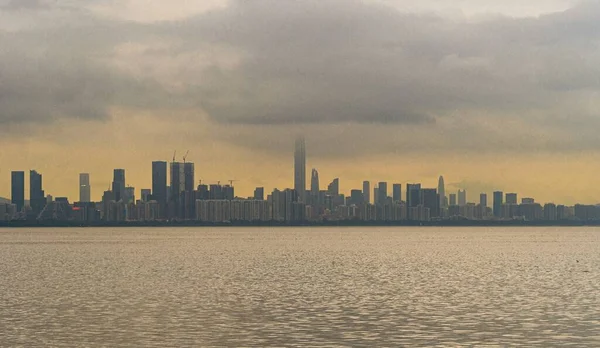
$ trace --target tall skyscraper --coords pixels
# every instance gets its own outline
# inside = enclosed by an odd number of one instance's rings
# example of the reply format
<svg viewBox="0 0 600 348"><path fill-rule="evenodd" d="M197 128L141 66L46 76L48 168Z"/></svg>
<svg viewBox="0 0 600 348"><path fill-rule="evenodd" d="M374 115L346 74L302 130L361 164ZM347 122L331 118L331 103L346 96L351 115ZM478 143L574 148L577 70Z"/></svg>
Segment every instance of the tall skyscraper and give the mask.
<svg viewBox="0 0 600 348"><path fill-rule="evenodd" d="M91 196L90 175L87 173L81 173L79 176L79 202L84 202L86 203L91 202Z"/></svg>
<svg viewBox="0 0 600 348"><path fill-rule="evenodd" d="M312 169L311 176L311 189L310 193L311 197L311 204L316 205L318 198L320 189L319 176L318 172L316 169Z"/></svg>
<svg viewBox="0 0 600 348"><path fill-rule="evenodd" d="M467 195L466 190L459 190L458 193L458 205L461 206L466 206L467 204Z"/></svg>
<svg viewBox="0 0 600 348"><path fill-rule="evenodd" d="M497 191L493 193L493 212L494 216L498 218L502 216L503 195L503 191Z"/></svg>
<svg viewBox="0 0 600 348"><path fill-rule="evenodd" d="M23 210L25 202L25 173L22 171L13 171L11 174L11 202L16 205L17 211L20 212Z"/></svg>
<svg viewBox="0 0 600 348"><path fill-rule="evenodd" d="M516 193L507 193L506 196L506 204L517 204L518 197Z"/></svg>
<svg viewBox="0 0 600 348"><path fill-rule="evenodd" d="M409 220L410 218L410 214L411 208L417 207L422 204L421 198L421 184L407 184L406 189L406 194L407 198L406 201L406 207L407 211L406 215Z"/></svg>
<svg viewBox="0 0 600 348"><path fill-rule="evenodd" d="M407 184L406 188L406 192L407 200L406 198L407 207L415 207L423 203L421 201L421 196L420 192L421 188L421 184Z"/></svg>
<svg viewBox="0 0 600 348"><path fill-rule="evenodd" d="M363 181L363 194L365 203L369 204L371 201L371 197L370 190L371 192L370 186L370 182L368 181Z"/></svg>
<svg viewBox="0 0 600 348"><path fill-rule="evenodd" d="M253 195L254 200L264 200L264 188L262 187L257 187L254 191L254 197Z"/></svg>
<svg viewBox="0 0 600 348"><path fill-rule="evenodd" d="M336 196L339 195L339 178L335 178L328 186L328 188L327 193L332 196Z"/></svg>
<svg viewBox="0 0 600 348"><path fill-rule="evenodd" d="M297 138L295 143L294 162L294 188L298 194L299 200L302 202L306 202L306 158L305 141L304 137Z"/></svg>
<svg viewBox="0 0 600 348"><path fill-rule="evenodd" d="M193 192L195 188L195 174L194 163L190 163L188 162L183 164L184 175L183 178L184 179L183 186L183 190L186 192Z"/></svg>
<svg viewBox="0 0 600 348"><path fill-rule="evenodd" d="M452 192L449 196L449 205L452 206L456 206L457 204L457 195L453 193Z"/></svg>
<svg viewBox="0 0 600 348"><path fill-rule="evenodd" d="M395 202L399 202L402 200L401 189L401 184L393 184L392 195L393 201Z"/></svg>
<svg viewBox="0 0 600 348"><path fill-rule="evenodd" d="M185 181L184 164L179 162L172 162L170 165L170 186L169 209L169 218L175 218L181 216L182 213L181 208L181 194L185 189Z"/></svg>
<svg viewBox="0 0 600 348"><path fill-rule="evenodd" d="M377 203L382 205L386 203L388 195L387 182L379 182L378 185L378 199Z"/></svg>
<svg viewBox="0 0 600 348"><path fill-rule="evenodd" d="M487 194L483 193L481 193L480 196L480 205L485 208L487 207Z"/></svg>
<svg viewBox="0 0 600 348"><path fill-rule="evenodd" d="M44 192L42 188L42 176L36 170L30 170L30 205L34 214L37 216L43 209L46 203L46 200Z"/></svg>
<svg viewBox="0 0 600 348"><path fill-rule="evenodd" d="M166 217L167 197L167 162L163 161L153 161L152 164L152 193L153 199L157 201L159 205L159 215L162 219Z"/></svg>
<svg viewBox="0 0 600 348"><path fill-rule="evenodd" d="M430 212L430 217L434 218L440 216L440 211L439 207L440 201L436 189L421 189L420 192L421 196L420 200L425 208L429 208Z"/></svg>
<svg viewBox="0 0 600 348"><path fill-rule="evenodd" d="M141 193L140 197L142 202L149 202L152 195L152 190L150 189L141 189L140 193Z"/></svg>
<svg viewBox="0 0 600 348"><path fill-rule="evenodd" d="M441 208L445 208L446 207L446 203L445 186L443 175L439 177L438 186L438 193L440 197L440 203L439 207Z"/></svg>
<svg viewBox="0 0 600 348"><path fill-rule="evenodd" d="M135 203L135 188L130 186L125 188L125 194L123 200L124 203Z"/></svg>
<svg viewBox="0 0 600 348"><path fill-rule="evenodd" d="M112 190L114 197L114 201L118 202L124 199L126 194L125 189L126 188L125 183L125 169L114 169L114 172L112 186Z"/></svg>

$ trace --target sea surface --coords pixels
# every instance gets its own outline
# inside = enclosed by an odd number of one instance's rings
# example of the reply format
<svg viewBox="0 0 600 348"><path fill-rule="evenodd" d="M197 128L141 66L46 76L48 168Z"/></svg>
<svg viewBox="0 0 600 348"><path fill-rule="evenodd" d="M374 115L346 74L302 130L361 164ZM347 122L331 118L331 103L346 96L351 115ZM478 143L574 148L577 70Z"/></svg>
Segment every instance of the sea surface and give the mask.
<svg viewBox="0 0 600 348"><path fill-rule="evenodd" d="M98 228L66 229L0 229L0 347L318 347L515 346L538 347L600 347L600 228L138 228L106 229Z"/></svg>

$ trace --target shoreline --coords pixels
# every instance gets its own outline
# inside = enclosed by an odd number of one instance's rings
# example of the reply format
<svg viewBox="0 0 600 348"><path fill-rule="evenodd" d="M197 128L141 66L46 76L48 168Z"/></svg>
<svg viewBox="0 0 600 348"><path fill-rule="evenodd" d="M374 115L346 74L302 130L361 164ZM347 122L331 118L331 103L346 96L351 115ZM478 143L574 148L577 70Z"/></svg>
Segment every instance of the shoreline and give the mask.
<svg viewBox="0 0 600 348"><path fill-rule="evenodd" d="M123 222L102 222L86 223L70 221L20 221L0 222L0 228L94 228L111 227L115 228L154 227L158 228L163 227L263 227L268 228L291 227L571 227L600 226L600 220L586 221L575 221L571 220L559 221L521 221L517 220L505 221L497 221L462 220L458 221L431 221L425 222L409 221L387 222L345 221L305 222L297 223L271 222L240 222L212 223L197 221L163 221L141 222L137 221Z"/></svg>

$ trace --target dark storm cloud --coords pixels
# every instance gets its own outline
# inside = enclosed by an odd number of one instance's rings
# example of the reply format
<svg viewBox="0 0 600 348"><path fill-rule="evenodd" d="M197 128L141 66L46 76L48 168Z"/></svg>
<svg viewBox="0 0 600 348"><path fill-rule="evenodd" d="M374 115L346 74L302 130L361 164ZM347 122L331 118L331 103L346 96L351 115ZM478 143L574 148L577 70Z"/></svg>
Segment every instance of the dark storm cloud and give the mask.
<svg viewBox="0 0 600 348"><path fill-rule="evenodd" d="M205 71L198 89L204 107L217 122L247 124L290 124L339 122L430 123L433 117L444 117L462 110L485 110L499 115L537 110L555 110L561 107L562 91L578 89L599 89L598 50L595 43L600 36L600 10L596 3L580 6L563 13L524 19L499 18L483 22L454 21L427 15L404 14L383 6L354 1L305 1L301 2L259 1L255 2L236 1L222 11L190 19L172 28L174 36L185 37L189 49L196 49L195 43L231 46L238 50L243 58L239 66L233 69L213 69Z"/></svg>
<svg viewBox="0 0 600 348"><path fill-rule="evenodd" d="M431 142L432 135L466 149L498 147L520 151L531 145L548 149L593 147L599 145L586 128L598 115L597 104L588 101L600 88L600 7L597 2L587 2L564 12L532 18L496 17L484 20L450 19L431 14L403 13L383 5L351 0L289 1L271 0L249 1L233 0L225 7L182 20L143 24L99 17L81 5L92 2L69 2L69 10L56 11L56 3L28 2L32 14L46 11L34 27L14 32L0 32L0 123L41 122L63 117L106 119L111 106L130 106L151 110L181 106L204 109L211 120L224 126L238 126L237 139L248 139L246 146L266 147L271 139L255 137L256 127L312 126L329 127L352 124L358 126L389 125L387 136L371 143L383 148L417 148L424 151L448 147L442 141ZM136 75L117 67L119 46L142 44L147 48L138 65L169 71L167 80L157 80L150 72ZM399 130L393 127L416 127L420 132L404 132L402 141L389 142ZM514 137L528 128L535 137ZM165 88L165 82L177 84L176 93ZM565 139L579 133L585 134L569 143ZM377 138L377 133L353 132ZM551 141L555 132L563 142ZM197 62L195 55L209 58ZM168 43L166 48L155 43Z"/></svg>

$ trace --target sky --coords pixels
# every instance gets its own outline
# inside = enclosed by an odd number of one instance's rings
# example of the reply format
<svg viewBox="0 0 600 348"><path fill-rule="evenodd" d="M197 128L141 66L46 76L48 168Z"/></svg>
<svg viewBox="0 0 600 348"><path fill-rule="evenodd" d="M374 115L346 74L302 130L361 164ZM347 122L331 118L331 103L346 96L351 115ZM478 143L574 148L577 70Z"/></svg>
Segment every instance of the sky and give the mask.
<svg viewBox="0 0 600 348"><path fill-rule="evenodd" d="M418 0L305 0L301 1L245 0L0 0L0 196L10 197L10 171L35 169L43 174L45 193L78 199L78 172L90 172L93 198L98 200L109 186L113 168L125 168L127 183L139 189L151 187L151 161L180 158L189 150L188 161L195 163L197 180L209 183L234 179L238 196L250 196L255 186L286 188L293 186L293 149L295 136L304 135L307 143L307 178L311 168L318 168L322 186L339 176L343 193L361 186L362 181L417 182L436 188L438 175L444 175L448 193L464 187L470 201L477 201L479 193L500 190L536 198L539 202L574 203L600 203L600 185L595 185L600 166L600 1L539 0L527 2L520 0Z"/></svg>

